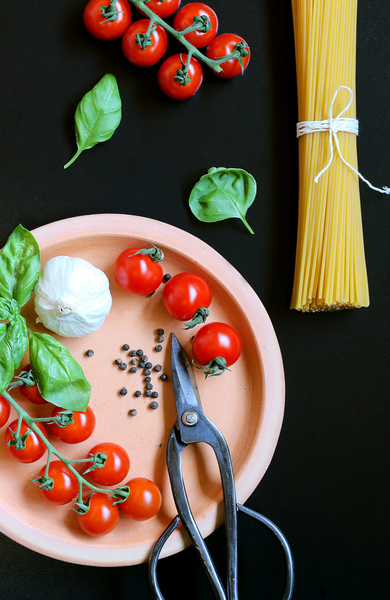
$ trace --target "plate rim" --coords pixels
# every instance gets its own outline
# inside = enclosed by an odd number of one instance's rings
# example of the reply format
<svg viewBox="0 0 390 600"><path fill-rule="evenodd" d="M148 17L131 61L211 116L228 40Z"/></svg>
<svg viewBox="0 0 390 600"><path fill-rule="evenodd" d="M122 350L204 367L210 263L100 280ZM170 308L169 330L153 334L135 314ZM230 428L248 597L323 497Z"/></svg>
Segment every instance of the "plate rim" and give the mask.
<svg viewBox="0 0 390 600"><path fill-rule="evenodd" d="M255 306L257 312L261 312L261 331L256 330L256 323L251 322L251 329L256 331L255 342L260 349L260 341L267 337L267 353L261 353L263 364L264 399L273 398L272 402L264 402L262 421L266 426L268 433L272 430L272 435L268 439L266 448L262 447L261 470L258 463L257 444L252 447L241 476L245 473L245 484L237 488L237 502L244 503L261 481L273 457L279 438L284 416L285 402L285 381L282 356L277 336L268 313L255 291L234 266L211 246L196 236L176 226L147 217L116 213L97 213L65 218L34 228L31 232L43 248L53 245L62 236L61 243L82 237L101 235L106 236L124 236L148 239L147 232L153 222L158 228L160 236L165 232L173 234L169 238L170 244L164 244L180 255L188 257L187 251L192 244L196 245L196 258L190 257L192 264L204 264L200 259L205 253L211 255L223 267L227 268L244 288L245 306L244 312L247 317L248 308ZM85 544L70 544L57 539L54 549L51 543L52 538L18 520L0 505L0 528L3 533L18 543L44 555L68 562L93 566L121 566L137 564L146 561L151 549L150 544L140 544L135 547L114 548L108 552L106 547L90 544L86 557ZM171 537L161 553L161 558L177 553L189 544L183 533L179 530L176 535ZM202 534L207 537L224 521L220 511L208 524L199 523ZM222 281L223 287L227 288L226 282ZM64 237L64 228L68 231Z"/></svg>

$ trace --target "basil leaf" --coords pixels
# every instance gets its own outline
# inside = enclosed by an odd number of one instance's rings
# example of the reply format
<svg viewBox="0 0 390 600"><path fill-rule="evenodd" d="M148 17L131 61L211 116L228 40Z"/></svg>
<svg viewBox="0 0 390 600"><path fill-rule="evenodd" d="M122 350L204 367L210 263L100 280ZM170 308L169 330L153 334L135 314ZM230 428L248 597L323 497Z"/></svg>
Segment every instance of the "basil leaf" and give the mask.
<svg viewBox="0 0 390 600"><path fill-rule="evenodd" d="M2 393L7 387L13 376L14 372L14 366L11 348L9 341L7 337L8 324L4 323L0 323L0 393Z"/></svg>
<svg viewBox="0 0 390 600"><path fill-rule="evenodd" d="M77 107L75 115L76 139L78 149L75 155L63 168L67 168L76 160L83 150L89 149L99 143L110 139L121 121L121 100L116 80L114 76L110 74L106 74L83 98Z"/></svg>
<svg viewBox="0 0 390 600"><path fill-rule="evenodd" d="M11 301L14 298L21 307L28 301L39 277L40 263L40 253L38 245L33 235L26 229L22 225L18 225L8 239L3 249L0 254L0 296Z"/></svg>
<svg viewBox="0 0 390 600"><path fill-rule="evenodd" d="M245 218L246 212L255 199L257 188L256 182L252 175L242 169L230 168L217 168L213 167L199 180L192 190L189 199L189 205L192 212L200 221L207 222L215 222L229 218L240 218L251 233L254 233Z"/></svg>
<svg viewBox="0 0 390 600"><path fill-rule="evenodd" d="M13 370L16 370L20 365L21 361L27 350L29 341L26 323L25 319L20 314L15 317L10 319L6 334L6 337L11 349Z"/></svg>
<svg viewBox="0 0 390 600"><path fill-rule="evenodd" d="M85 377L81 367L70 354L66 347L50 335L29 331L30 337L29 353L31 366L41 395L49 402L68 410L86 411L92 388Z"/></svg>

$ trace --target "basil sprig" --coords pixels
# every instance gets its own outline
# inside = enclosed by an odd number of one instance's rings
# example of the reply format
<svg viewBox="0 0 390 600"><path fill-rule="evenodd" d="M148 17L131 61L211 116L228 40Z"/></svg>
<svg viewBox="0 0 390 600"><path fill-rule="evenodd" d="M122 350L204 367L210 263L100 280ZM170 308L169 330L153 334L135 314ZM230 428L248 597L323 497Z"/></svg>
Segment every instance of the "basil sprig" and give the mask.
<svg viewBox="0 0 390 600"><path fill-rule="evenodd" d="M78 105L75 114L75 126L76 140L78 149L75 155L63 168L69 167L78 157L82 151L89 149L99 143L110 139L119 125L121 120L121 100L115 76L107 73L92 89L91 91L87 92Z"/></svg>
<svg viewBox="0 0 390 600"><path fill-rule="evenodd" d="M40 253L38 245L33 235L21 225L18 225L8 239L0 255L0 394L6 389L28 348L29 349L30 361L40 393L48 401L65 409L85 411L89 401L91 389L80 366L70 354L66 347L50 335L33 332L28 329L25 318L20 314L21 307L30 299L39 276L40 266Z"/></svg>
<svg viewBox="0 0 390 600"><path fill-rule="evenodd" d="M257 189L256 182L252 175L242 169L234 168L226 168L222 167L218 168L212 167L195 185L190 194L189 201L189 205L192 212L200 221L207 222L215 222L230 218L240 218L251 233L254 233L245 218L247 210L252 204L255 198Z"/></svg>

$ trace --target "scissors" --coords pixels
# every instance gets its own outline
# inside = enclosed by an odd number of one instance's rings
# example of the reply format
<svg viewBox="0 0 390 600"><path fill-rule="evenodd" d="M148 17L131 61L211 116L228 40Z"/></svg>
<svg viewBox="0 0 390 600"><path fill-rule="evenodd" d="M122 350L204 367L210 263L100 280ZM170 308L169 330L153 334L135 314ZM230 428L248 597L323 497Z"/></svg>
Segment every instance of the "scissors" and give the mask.
<svg viewBox="0 0 390 600"><path fill-rule="evenodd" d="M167 466L174 499L178 514L163 533L152 550L149 560L149 580L152 593L156 600L164 600L157 579L157 563L162 549L165 543L181 521L184 528L199 557L207 575L215 596L219 600L238 600L237 575L237 511L242 511L265 525L273 532L281 544L286 564L286 575L282 600L291 600L294 584L294 567L292 555L288 542L279 528L266 517L237 503L231 458L227 442L218 428L204 415L194 373L188 358L176 336L172 333L171 365L174 394L178 418L170 434L167 447ZM227 555L227 585L225 589L215 567L209 552L191 511L183 479L181 464L181 454L188 445L201 442L206 443L212 447L218 462L222 485L225 513L225 531Z"/></svg>

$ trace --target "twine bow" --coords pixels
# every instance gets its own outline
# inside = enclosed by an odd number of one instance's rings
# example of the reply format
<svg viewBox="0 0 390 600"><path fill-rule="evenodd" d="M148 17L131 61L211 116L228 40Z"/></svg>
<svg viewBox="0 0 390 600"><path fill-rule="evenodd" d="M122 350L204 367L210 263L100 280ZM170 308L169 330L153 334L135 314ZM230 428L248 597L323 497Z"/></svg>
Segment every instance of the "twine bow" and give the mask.
<svg viewBox="0 0 390 600"><path fill-rule="evenodd" d="M309 133L328 131L330 153L330 157L325 167L318 173L314 179L315 183L318 183L319 178L325 173L330 166L333 160L334 153L333 142L335 145L339 156L343 163L373 190L386 194L390 194L390 188L385 186L381 189L374 186L366 179L349 163L345 159L342 155L337 134L340 131L352 133L358 136L358 119L343 117L353 103L353 92L348 86L340 85L336 90L331 101L329 109L329 118L321 121L303 121L297 124L297 137ZM341 89L348 90L350 98L348 103L340 113L335 117L333 117L333 107L338 94Z"/></svg>

